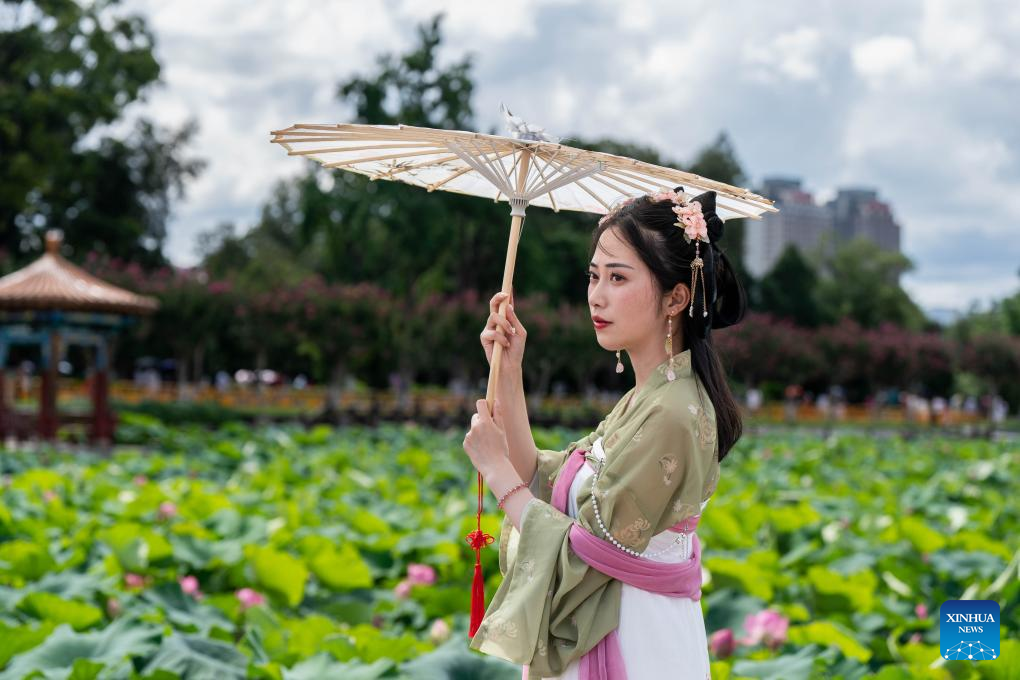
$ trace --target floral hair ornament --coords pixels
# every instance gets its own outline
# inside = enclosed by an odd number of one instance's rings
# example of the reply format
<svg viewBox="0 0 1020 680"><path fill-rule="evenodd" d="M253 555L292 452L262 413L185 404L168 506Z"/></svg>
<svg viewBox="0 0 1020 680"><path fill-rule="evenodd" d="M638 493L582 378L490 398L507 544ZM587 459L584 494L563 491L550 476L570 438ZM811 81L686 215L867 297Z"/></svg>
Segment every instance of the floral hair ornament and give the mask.
<svg viewBox="0 0 1020 680"><path fill-rule="evenodd" d="M683 193L673 190L660 192L652 195L652 199L656 201L671 200L674 204L672 209L679 220L673 224L684 231L684 237L687 243L695 242L696 252L690 266L692 275L690 288L692 296L692 302L689 306L689 316L693 318L694 314L694 306L693 301L699 277L701 282L702 302L702 317L708 317L708 311L706 297L706 288L704 276L704 262L700 255L700 242L710 243L707 225L701 205L698 201L686 201Z"/></svg>

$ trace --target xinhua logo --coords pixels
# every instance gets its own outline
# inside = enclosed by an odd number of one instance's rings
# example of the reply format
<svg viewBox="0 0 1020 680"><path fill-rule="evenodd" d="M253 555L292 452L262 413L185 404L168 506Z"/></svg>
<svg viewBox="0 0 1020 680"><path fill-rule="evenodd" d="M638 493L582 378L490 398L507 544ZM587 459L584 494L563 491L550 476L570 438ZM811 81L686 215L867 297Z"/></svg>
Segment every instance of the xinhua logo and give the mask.
<svg viewBox="0 0 1020 680"><path fill-rule="evenodd" d="M940 608L940 648L943 658L950 660L993 660L998 658L1000 650L1000 609L997 602L989 600L950 600L943 603Z"/></svg>

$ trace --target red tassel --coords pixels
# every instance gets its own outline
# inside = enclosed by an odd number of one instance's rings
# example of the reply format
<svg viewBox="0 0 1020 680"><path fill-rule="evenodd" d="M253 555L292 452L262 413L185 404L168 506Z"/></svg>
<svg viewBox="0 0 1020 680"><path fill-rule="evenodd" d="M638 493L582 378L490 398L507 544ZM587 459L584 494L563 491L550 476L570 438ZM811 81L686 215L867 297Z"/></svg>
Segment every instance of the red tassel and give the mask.
<svg viewBox="0 0 1020 680"><path fill-rule="evenodd" d="M483 619L485 607L484 582L480 557L481 549L493 542L494 537L481 531L480 520L482 512L483 486L482 473L478 472L478 506L476 516L476 530L468 534L466 539L476 554L476 559L472 587L469 632L469 637L473 637Z"/></svg>

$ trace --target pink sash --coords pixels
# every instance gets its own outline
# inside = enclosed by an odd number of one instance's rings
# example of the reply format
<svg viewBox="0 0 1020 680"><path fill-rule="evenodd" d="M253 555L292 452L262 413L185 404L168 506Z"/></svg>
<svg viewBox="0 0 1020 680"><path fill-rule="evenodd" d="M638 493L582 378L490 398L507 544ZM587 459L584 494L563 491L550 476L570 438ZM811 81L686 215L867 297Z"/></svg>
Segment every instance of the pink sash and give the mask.
<svg viewBox="0 0 1020 680"><path fill-rule="evenodd" d="M690 559L680 563L667 563L634 556L620 550L609 542L592 534L575 521L569 532L570 546L588 565L607 575L633 586L649 591L674 597L687 597L699 601L701 594L701 551L697 534L692 535L692 550ZM580 680L627 680L617 633L614 629L580 659ZM586 450L576 448L570 455L553 488L552 506L567 515L567 497L574 478L585 461ZM695 515L672 526L669 530L690 533L696 529L699 517ZM524 664L522 680L528 680L529 666Z"/></svg>

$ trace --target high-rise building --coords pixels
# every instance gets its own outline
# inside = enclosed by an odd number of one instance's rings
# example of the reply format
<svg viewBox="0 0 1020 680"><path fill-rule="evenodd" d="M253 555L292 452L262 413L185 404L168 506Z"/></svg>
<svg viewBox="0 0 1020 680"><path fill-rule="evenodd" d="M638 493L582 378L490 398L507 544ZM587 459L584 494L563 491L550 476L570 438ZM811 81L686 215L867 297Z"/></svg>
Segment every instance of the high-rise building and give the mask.
<svg viewBox="0 0 1020 680"><path fill-rule="evenodd" d="M836 236L842 242L858 237L868 238L885 250L899 251L901 229L892 216L890 206L878 199L875 190L860 188L839 189L837 196L827 204L834 216Z"/></svg>
<svg viewBox="0 0 1020 680"><path fill-rule="evenodd" d="M811 194L803 189L799 179L774 177L764 179L758 193L775 201L779 213L766 213L761 221L747 225L745 240L745 261L750 274L759 278L770 271L788 244L793 244L805 255L820 248L829 253L839 243L858 237L868 238L885 250L899 251L901 229L892 216L890 206L878 199L875 190L860 188L839 189L836 197L824 205L817 204Z"/></svg>
<svg viewBox="0 0 1020 680"><path fill-rule="evenodd" d="M766 178L757 193L774 200L779 213L766 213L759 222L748 224L745 230L745 262L749 272L758 279L770 271L788 244L794 244L804 254L818 248L820 244L832 242L833 216L828 208L816 204L812 195L802 189L800 180L789 178Z"/></svg>

